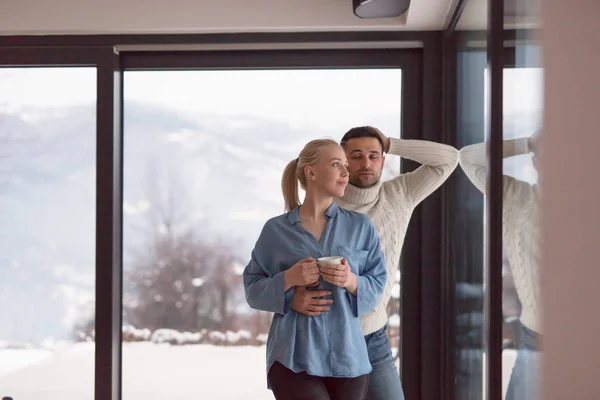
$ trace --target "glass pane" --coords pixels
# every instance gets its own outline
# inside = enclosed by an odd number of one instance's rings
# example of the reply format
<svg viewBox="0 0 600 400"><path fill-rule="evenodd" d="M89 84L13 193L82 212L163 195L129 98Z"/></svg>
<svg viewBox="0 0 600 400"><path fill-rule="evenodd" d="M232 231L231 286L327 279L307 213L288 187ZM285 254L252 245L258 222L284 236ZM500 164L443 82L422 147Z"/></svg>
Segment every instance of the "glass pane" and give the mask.
<svg viewBox="0 0 600 400"><path fill-rule="evenodd" d="M539 384L541 337L540 258L541 255L540 238L541 201L538 185L538 175L539 155L535 146L542 119L542 76L543 72L541 68L509 68L504 71L504 180L504 231L503 296L504 320L503 381L506 391L513 373L514 381L510 389L512 394L506 398L526 398L537 399L534 388ZM516 369L512 369L518 356L520 361ZM532 396L525 396L526 392Z"/></svg>
<svg viewBox="0 0 600 400"><path fill-rule="evenodd" d="M69 400L94 399L95 235L96 130L96 68L0 68L0 316L0 396L32 400L60 399Z"/></svg>
<svg viewBox="0 0 600 400"><path fill-rule="evenodd" d="M484 398L486 376L484 359L487 351L484 280L486 276L485 253L485 205L487 156L485 151L486 129L486 79L487 51L486 46L487 24L487 1L468 0L457 26L457 50L456 146L460 151L460 170L449 181L453 195L449 200L451 213L450 226L450 260L454 277L453 317L449 334L454 342L454 392L452 397L457 399L476 400Z"/></svg>
<svg viewBox="0 0 600 400"><path fill-rule="evenodd" d="M349 128L368 124L376 126L390 136L400 137L401 70L397 69L371 70L210 71L146 71L125 73L124 278L123 397L128 400L208 398L213 399L272 399L274 395L266 388L265 345L272 315L251 310L245 301L241 275L265 220L284 212L280 181L285 165L297 155L306 142L314 138L329 137L339 140ZM399 344L399 301L390 301L389 311L392 346ZM387 163L384 179L398 175L399 161ZM393 295L398 300L400 295L398 286Z"/></svg>
<svg viewBox="0 0 600 400"><path fill-rule="evenodd" d="M541 155L539 144L542 139L543 95L543 71L539 44L539 0L534 0L505 1L505 29L515 33L515 40L506 50L508 62L503 73L503 137L504 141L503 184L503 243L505 255L503 265L503 387L506 400L530 399L535 400L541 399L539 391L541 368L542 316L540 287L541 261L541 201L537 171Z"/></svg>

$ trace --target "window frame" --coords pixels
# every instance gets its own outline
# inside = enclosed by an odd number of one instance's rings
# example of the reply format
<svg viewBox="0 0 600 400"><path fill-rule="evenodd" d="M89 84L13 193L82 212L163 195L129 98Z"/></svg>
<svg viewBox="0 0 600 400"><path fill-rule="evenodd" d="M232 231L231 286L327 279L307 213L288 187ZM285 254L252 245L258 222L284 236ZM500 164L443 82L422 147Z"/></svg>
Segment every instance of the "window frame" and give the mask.
<svg viewBox="0 0 600 400"><path fill-rule="evenodd" d="M123 273L122 250L123 153L123 74L124 70L165 68L176 69L306 68L401 68L403 72L402 99L402 138L441 141L441 108L440 91L442 72L441 52L442 36L440 32L395 32L330 32L164 35L90 35L0 36L0 67L95 66L97 70L96 254L96 311L95 398L99 400L121 400L122 362L122 285ZM411 398L439 397L442 393L439 385L440 365L440 278L444 263L441 256L442 194L437 192L422 203L413 213L402 255L401 368L405 395ZM181 50L180 46L211 46L250 45L262 42L265 48L250 50ZM401 160L401 172L408 172L419 166L411 161ZM139 51L139 45L159 46L162 50Z"/></svg>
<svg viewBox="0 0 600 400"><path fill-rule="evenodd" d="M96 192L95 213L95 336L94 393L96 399L115 399L120 397L121 375L121 298L122 264L122 134L121 73L119 69L118 58L113 47L103 46L96 48L65 47L17 48L0 48L0 67L95 67L97 84L96 111Z"/></svg>
<svg viewBox="0 0 600 400"><path fill-rule="evenodd" d="M444 34L444 121L444 142L455 145L459 140L457 113L458 101L457 54L462 51L470 51L463 46L468 42L480 44L482 49L487 51L487 61L481 73L487 68L489 87L487 95L488 169L488 191L485 197L485 241L481 241L483 252L482 259L485 270L483 284L487 287L484 312L485 319L483 348L486 365L483 376L484 399L502 399L502 192L503 156L502 152L503 130L503 73L505 68L536 67L540 64L518 60L515 47L535 36L536 29L504 29L504 1L488 1L488 25L486 30L472 31L459 31L455 29L468 0L459 0L451 19ZM441 298L443 308L441 317L443 366L442 387L445 393L454 393L456 368L454 343L456 334L455 307L455 271L449 268L443 271ZM451 247L457 243L451 234L451 203L461 201L455 187L451 184L442 188L446 198L444 209L447 216L444 231L444 260L451 260Z"/></svg>

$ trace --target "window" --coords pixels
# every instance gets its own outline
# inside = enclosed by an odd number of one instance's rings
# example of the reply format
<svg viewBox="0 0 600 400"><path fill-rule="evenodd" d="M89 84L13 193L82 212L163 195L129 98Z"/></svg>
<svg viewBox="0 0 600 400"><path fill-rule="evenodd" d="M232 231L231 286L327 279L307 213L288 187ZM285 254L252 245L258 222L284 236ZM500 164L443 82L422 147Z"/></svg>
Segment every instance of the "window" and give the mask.
<svg viewBox="0 0 600 400"><path fill-rule="evenodd" d="M505 192L503 200L504 227L503 240L505 255L503 262L503 394L508 393L511 377L516 374L511 387L512 394L506 398L530 398L540 383L539 376L541 372L541 321L542 309L540 287L541 259L541 239L540 235L541 201L537 187L538 175L534 161L540 154L534 155L533 150L518 146L523 149L504 156L503 171ZM504 131L503 138L505 143L526 143L535 139L542 126L543 98L543 68L505 68L503 76L503 125ZM520 351L520 365L513 370Z"/></svg>
<svg viewBox="0 0 600 400"><path fill-rule="evenodd" d="M96 178L96 68L55 68L0 68L0 316L0 395L9 395L16 399L40 400L50 398L59 398L67 400L92 399L94 395L95 222Z"/></svg>
<svg viewBox="0 0 600 400"><path fill-rule="evenodd" d="M320 136L339 140L350 127L371 124L391 136L400 137L402 70L386 69L199 71L127 71L124 78L124 272L123 399L131 400L154 398L187 399L191 397L230 399L270 399L273 395L266 389L265 344L271 315L251 310L245 302L241 276L260 231L267 219L285 211L279 182L285 165L296 157L305 143ZM389 310L392 347L399 344L399 301L391 301ZM401 164L389 162L383 179L397 175ZM240 379L231 385L230 376Z"/></svg>

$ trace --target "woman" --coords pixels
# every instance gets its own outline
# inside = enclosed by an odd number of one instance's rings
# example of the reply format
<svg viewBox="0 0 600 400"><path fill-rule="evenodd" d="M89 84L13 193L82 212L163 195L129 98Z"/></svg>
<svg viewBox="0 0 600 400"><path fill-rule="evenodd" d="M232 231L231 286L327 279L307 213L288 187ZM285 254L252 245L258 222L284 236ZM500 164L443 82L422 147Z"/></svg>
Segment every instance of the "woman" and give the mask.
<svg viewBox="0 0 600 400"><path fill-rule="evenodd" d="M371 366L358 317L376 307L383 290L387 275L378 236L369 218L365 215L340 208L333 203L333 198L342 196L348 182L347 160L343 150L334 140L314 140L306 145L298 158L287 165L282 178L282 188L287 212L268 221L263 228L243 275L247 301L252 308L274 313L267 343L267 381L277 400L296 400L361 400L365 398ZM319 283L327 290L331 291L334 302L329 311L315 317L304 316L290 309L295 286L313 286ZM342 264L318 267L316 259L325 256L343 256ZM298 193L298 181L306 193L304 204L300 205Z"/></svg>

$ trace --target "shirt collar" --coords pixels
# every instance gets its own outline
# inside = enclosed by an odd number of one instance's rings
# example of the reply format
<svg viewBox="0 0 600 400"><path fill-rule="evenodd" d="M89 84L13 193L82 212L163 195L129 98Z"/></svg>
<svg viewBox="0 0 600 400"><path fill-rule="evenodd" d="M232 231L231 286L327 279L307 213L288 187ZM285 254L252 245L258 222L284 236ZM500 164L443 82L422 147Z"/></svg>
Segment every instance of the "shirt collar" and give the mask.
<svg viewBox="0 0 600 400"><path fill-rule="evenodd" d="M287 217L288 221L292 224L300 223L299 210L300 206L298 206L289 212ZM335 216L339 208L335 202L332 202L332 203L328 208L325 213L326 217L329 219Z"/></svg>

